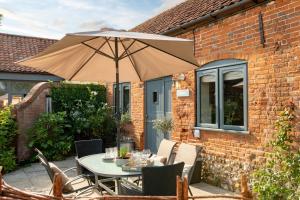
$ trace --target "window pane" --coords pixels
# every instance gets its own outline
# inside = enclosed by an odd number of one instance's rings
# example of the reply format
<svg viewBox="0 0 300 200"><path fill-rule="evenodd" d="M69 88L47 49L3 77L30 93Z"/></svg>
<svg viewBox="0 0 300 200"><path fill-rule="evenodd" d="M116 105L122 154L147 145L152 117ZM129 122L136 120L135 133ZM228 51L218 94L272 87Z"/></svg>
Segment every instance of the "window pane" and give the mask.
<svg viewBox="0 0 300 200"><path fill-rule="evenodd" d="M130 101L130 91L129 86L124 86L123 89L123 113L127 112L129 111Z"/></svg>
<svg viewBox="0 0 300 200"><path fill-rule="evenodd" d="M25 81L12 81L11 84L11 92L17 94L27 94L34 85L38 83L37 82Z"/></svg>
<svg viewBox="0 0 300 200"><path fill-rule="evenodd" d="M1 108L8 105L8 97L7 86L7 82L5 81L0 81L0 108Z"/></svg>
<svg viewBox="0 0 300 200"><path fill-rule="evenodd" d="M215 76L211 75L207 75L200 78L200 100L201 104L200 109L200 123L204 123L215 124L216 122L216 102L215 93L216 93L215 89L216 84L216 80Z"/></svg>
<svg viewBox="0 0 300 200"><path fill-rule="evenodd" d="M223 96L224 102L224 125L233 125L242 126L244 125L244 121L243 96L243 72L239 71L234 71L236 72L230 72L223 74L224 85L223 86L224 91L223 92L224 98Z"/></svg>
<svg viewBox="0 0 300 200"><path fill-rule="evenodd" d="M153 95L153 103L158 103L158 92L155 91L155 93L154 91L152 97Z"/></svg>

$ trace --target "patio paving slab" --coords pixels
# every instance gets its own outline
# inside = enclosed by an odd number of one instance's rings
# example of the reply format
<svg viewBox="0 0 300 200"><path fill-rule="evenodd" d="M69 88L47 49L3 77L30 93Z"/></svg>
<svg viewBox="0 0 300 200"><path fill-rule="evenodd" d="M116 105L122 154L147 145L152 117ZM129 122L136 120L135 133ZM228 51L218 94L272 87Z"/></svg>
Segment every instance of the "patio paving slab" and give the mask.
<svg viewBox="0 0 300 200"><path fill-rule="evenodd" d="M22 190L36 192L46 194L48 194L51 188L52 184L48 175L46 171L43 166L38 163L34 163L27 166L19 169L13 172L4 175L4 180L10 185L18 188ZM237 194L231 192L214 186L209 185L205 183L198 183L190 186L194 196L201 196L224 195L228 195L232 196ZM66 169L76 166L74 156L62 161L58 161L54 162L58 167L65 170ZM68 172L68 176L72 177L76 177L76 171L75 170ZM220 199L227 199L225 198L217 198Z"/></svg>

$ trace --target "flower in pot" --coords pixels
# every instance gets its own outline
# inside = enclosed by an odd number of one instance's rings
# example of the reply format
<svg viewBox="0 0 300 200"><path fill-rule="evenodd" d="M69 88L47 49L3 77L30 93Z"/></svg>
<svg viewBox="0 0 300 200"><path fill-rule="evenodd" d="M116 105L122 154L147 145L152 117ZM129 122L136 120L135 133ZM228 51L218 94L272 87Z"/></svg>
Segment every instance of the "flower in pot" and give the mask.
<svg viewBox="0 0 300 200"><path fill-rule="evenodd" d="M153 125L153 127L157 130L162 132L166 136L171 130L172 132L173 126L174 128L173 120L170 118L163 117L162 119L158 119L154 120Z"/></svg>
<svg viewBox="0 0 300 200"><path fill-rule="evenodd" d="M121 166L127 164L129 160L128 152L128 148L126 147L121 147L119 152L119 156L116 159L116 164L117 166Z"/></svg>

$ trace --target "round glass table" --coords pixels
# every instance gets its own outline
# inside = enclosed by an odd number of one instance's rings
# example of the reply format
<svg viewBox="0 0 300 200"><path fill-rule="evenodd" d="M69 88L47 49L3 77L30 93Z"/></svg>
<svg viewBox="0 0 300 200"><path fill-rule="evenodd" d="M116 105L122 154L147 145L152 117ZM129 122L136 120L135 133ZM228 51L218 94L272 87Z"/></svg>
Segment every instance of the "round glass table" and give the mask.
<svg viewBox="0 0 300 200"><path fill-rule="evenodd" d="M132 172L128 171L124 171L123 172L122 167L117 166L115 162L113 161L104 161L103 158L105 157L105 153L101 153L103 154L96 154L83 157L79 159L78 160L79 164L91 172L95 175L95 187L98 188L106 190L109 194L114 195L117 193L113 191L104 184L106 182L114 180L116 181L116 187L119 188L119 182L121 178L142 176L140 175L142 175L141 171L134 171ZM156 166L160 166L163 164L155 162L154 165ZM98 176L107 177L107 178L98 180Z"/></svg>
<svg viewBox="0 0 300 200"><path fill-rule="evenodd" d="M106 177L111 177L118 178L136 176L140 176L141 174L142 173L138 171L136 172L123 171L121 167L117 166L115 162L111 161L104 161L103 158L105 157L105 153L101 154L96 154L83 157L79 159L78 160L79 164L90 171L96 175Z"/></svg>

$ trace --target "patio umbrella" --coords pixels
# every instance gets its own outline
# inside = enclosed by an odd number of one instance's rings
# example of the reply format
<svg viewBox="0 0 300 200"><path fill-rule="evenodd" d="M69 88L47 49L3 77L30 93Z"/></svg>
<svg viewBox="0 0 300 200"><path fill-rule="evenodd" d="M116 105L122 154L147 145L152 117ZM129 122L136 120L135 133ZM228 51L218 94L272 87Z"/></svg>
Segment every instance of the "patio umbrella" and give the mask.
<svg viewBox="0 0 300 200"><path fill-rule="evenodd" d="M90 32L83 32L68 34L59 41L46 49L42 52L28 59L23 60L17 63L39 69L72 81L95 81L116 82L116 88L119 88L119 82L132 81L144 81L187 71L197 68L197 62L194 57L193 50L193 41L184 39L152 34L121 31L94 31ZM116 89L116 100L117 141L118 149L120 146L120 122L119 89Z"/></svg>

